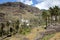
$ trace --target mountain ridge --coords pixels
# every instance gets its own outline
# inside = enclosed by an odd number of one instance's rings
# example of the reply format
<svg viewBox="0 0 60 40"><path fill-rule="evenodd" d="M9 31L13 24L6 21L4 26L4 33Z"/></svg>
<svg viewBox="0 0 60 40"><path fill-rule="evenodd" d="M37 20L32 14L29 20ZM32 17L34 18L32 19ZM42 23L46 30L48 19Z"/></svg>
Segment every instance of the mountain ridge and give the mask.
<svg viewBox="0 0 60 40"><path fill-rule="evenodd" d="M3 13L6 14L6 16L8 16L9 18L6 19L11 19L12 20L13 18L12 17L14 17L14 19L16 19L16 17L19 19L19 17L24 18L25 19L37 18L37 16L41 14L41 12L40 9L37 8L32 6L34 6L27 5L20 2L7 2L7 3L0 4L0 13ZM28 16L30 16L28 17ZM22 17L21 16L22 16ZM11 18L12 18L12 19Z"/></svg>

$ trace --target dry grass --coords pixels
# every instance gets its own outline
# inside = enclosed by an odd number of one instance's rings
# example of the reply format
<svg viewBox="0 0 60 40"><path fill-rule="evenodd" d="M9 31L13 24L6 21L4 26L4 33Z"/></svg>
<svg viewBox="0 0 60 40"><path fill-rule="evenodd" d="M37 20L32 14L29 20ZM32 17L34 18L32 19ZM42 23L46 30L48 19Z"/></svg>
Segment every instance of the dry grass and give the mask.
<svg viewBox="0 0 60 40"><path fill-rule="evenodd" d="M29 39L29 40L33 40L39 32L45 31L44 30L44 29L40 27L36 27L34 28L30 31L32 32L24 36L18 35L13 36L9 38L6 39L11 40L21 40L23 36L24 37L25 37Z"/></svg>
<svg viewBox="0 0 60 40"><path fill-rule="evenodd" d="M38 17L33 14L30 13L32 12L28 12L25 10L26 13L24 14L22 14L22 18L24 19L28 19L28 20L32 18L36 18Z"/></svg>
<svg viewBox="0 0 60 40"><path fill-rule="evenodd" d="M55 36L50 39L51 40L60 40L60 32L58 33L56 33Z"/></svg>

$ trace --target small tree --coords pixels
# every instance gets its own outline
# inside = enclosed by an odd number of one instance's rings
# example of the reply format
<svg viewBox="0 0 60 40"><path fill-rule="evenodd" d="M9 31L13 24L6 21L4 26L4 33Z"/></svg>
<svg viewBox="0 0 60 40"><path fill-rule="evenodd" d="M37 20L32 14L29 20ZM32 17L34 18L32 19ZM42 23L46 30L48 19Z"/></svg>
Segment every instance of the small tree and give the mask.
<svg viewBox="0 0 60 40"><path fill-rule="evenodd" d="M15 27L18 32L19 27L19 23L20 25L19 20L17 20L16 23L16 27Z"/></svg>
<svg viewBox="0 0 60 40"><path fill-rule="evenodd" d="M13 30L10 26L10 31L12 34Z"/></svg>
<svg viewBox="0 0 60 40"><path fill-rule="evenodd" d="M3 27L4 29L5 25L4 23L1 23L1 36L2 36L4 32Z"/></svg>
<svg viewBox="0 0 60 40"><path fill-rule="evenodd" d="M20 33L25 35L25 34L29 33L31 28L30 27L32 26L29 25L28 27L26 22L25 21L22 26L21 24Z"/></svg>
<svg viewBox="0 0 60 40"><path fill-rule="evenodd" d="M10 24L7 20L6 25L7 26L11 25Z"/></svg>

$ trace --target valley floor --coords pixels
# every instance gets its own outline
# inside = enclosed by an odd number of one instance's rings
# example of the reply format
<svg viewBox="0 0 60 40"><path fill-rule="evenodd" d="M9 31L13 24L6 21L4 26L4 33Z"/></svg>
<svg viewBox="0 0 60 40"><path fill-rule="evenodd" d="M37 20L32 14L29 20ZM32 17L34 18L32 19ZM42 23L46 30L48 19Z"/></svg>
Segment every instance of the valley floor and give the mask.
<svg viewBox="0 0 60 40"><path fill-rule="evenodd" d="M21 38L25 37L29 39L30 40L34 40L34 39L38 34L40 32L44 31L44 29L40 27L36 27L32 29L31 33L28 34L24 36L23 34L23 36L18 34L16 34L16 35L9 38L6 38L6 40L21 40Z"/></svg>
<svg viewBox="0 0 60 40"><path fill-rule="evenodd" d="M34 39L38 34L39 33L44 31L46 30L40 27L36 27L32 29L31 33L30 33L26 35L22 35L18 34L14 35L11 37L4 39L5 40L34 40ZM60 32L58 33L57 33L52 37L48 39L50 40L60 40ZM26 37L25 38L25 39L22 38Z"/></svg>

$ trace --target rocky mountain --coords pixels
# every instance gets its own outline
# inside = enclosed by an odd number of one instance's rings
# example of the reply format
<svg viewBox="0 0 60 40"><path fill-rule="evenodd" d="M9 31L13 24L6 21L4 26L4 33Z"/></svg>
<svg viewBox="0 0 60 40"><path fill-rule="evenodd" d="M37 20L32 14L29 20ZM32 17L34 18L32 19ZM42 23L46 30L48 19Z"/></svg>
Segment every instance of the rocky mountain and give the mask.
<svg viewBox="0 0 60 40"><path fill-rule="evenodd" d="M19 33L22 33L25 32L25 31L20 32L20 30L22 28L22 30L26 30L26 33L27 31L30 31L30 28L31 28L38 25L40 25L39 23L40 23L40 19L39 18L40 18L41 11L38 8L24 4L20 2L7 2L7 3L0 4L0 29L2 28L3 31L1 32L1 30L0 30L0 36L2 32L3 36L2 40L8 37L11 37L12 35L15 35L17 33L17 31L19 31ZM27 40L27 38L23 38L23 40ZM23 23L22 21L26 22L26 23ZM21 23L19 24L19 22ZM18 36L20 38L20 36ZM27 26L24 25L27 25ZM27 27L25 28L25 27ZM18 29L18 28L20 28ZM23 20L22 19L23 19ZM22 21L21 20L22 20ZM2 22L2 23L1 22ZM39 23L38 23L39 22ZM5 26L6 25L6 26ZM3 27L3 28L2 28ZM21 27L21 28L20 27ZM24 27L24 28L23 27ZM16 30L17 29L17 30ZM27 30L26 30L27 29ZM25 34L25 33L24 33ZM19 35L19 34L18 34ZM6 36L5 35L6 35ZM0 40L1 40L1 39ZM18 39L17 39L18 40Z"/></svg>
<svg viewBox="0 0 60 40"><path fill-rule="evenodd" d="M10 18L15 19L14 18L16 19L16 16L18 16L17 19L19 17L27 19L34 17L38 17L37 16L42 13L41 12L38 8L28 5L24 4L20 2L9 2L1 4L0 5L0 13L3 13L7 15L9 17L6 19L12 19ZM5 15L5 17L6 17L6 16ZM12 17L13 15L13 18Z"/></svg>

